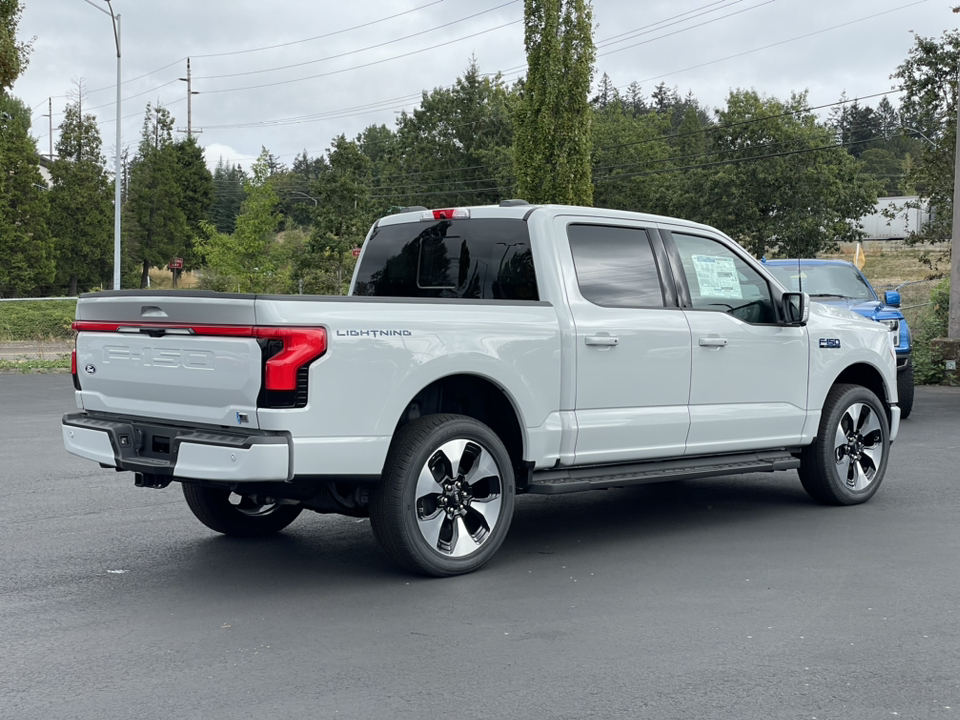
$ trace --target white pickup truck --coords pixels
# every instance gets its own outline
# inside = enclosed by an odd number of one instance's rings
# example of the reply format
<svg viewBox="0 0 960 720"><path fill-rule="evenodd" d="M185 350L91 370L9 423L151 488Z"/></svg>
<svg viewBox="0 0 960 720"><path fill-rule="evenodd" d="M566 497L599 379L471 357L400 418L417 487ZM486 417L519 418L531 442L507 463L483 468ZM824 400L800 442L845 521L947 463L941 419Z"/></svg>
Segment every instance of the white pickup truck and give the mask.
<svg viewBox="0 0 960 720"><path fill-rule="evenodd" d="M62 418L63 439L68 452L135 475L137 486L160 488L179 481L191 511L209 528L228 535L253 536L281 531L304 509L368 517L386 554L413 571L442 577L468 572L486 563L505 539L519 493L554 494L737 473L797 469L804 488L818 502L845 505L864 502L878 490L899 425L895 356L886 326L787 291L736 243L716 229L676 219L619 211L506 201L497 206L433 210L410 208L376 222L363 246L348 297L274 296L175 291L119 291L84 295L77 307L74 379L78 411Z"/></svg>

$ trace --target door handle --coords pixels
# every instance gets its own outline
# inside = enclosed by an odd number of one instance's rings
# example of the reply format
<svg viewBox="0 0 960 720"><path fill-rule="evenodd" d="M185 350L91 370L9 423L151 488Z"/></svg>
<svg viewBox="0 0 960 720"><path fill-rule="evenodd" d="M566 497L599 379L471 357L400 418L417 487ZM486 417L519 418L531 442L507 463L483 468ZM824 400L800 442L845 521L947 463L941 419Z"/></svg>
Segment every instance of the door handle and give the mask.
<svg viewBox="0 0 960 720"><path fill-rule="evenodd" d="M699 337L699 345L705 347L725 347L728 342L726 338L714 337Z"/></svg>
<svg viewBox="0 0 960 720"><path fill-rule="evenodd" d="M615 336L603 335L585 336L585 345L602 346L608 347L617 346L619 342L619 338Z"/></svg>

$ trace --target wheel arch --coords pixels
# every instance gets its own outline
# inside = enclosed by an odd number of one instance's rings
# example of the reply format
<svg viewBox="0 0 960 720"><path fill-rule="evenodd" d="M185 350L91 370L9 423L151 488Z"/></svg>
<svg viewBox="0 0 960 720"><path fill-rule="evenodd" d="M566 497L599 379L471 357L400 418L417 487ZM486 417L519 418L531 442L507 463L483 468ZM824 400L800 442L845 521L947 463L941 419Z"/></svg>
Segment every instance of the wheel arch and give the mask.
<svg viewBox="0 0 960 720"><path fill-rule="evenodd" d="M831 384L831 388L838 384L853 384L862 386L872 391L882 403L887 413L888 421L891 421L891 403L887 387L882 374L875 366L865 362L858 362L843 369Z"/></svg>
<svg viewBox="0 0 960 720"><path fill-rule="evenodd" d="M503 442L513 462L518 485L522 482L522 475L518 471L522 469L527 442L522 415L515 401L501 384L488 377L471 373L457 373L438 378L422 388L406 405L394 428L394 436L404 426L415 419L429 415L448 413L471 417L488 426Z"/></svg>

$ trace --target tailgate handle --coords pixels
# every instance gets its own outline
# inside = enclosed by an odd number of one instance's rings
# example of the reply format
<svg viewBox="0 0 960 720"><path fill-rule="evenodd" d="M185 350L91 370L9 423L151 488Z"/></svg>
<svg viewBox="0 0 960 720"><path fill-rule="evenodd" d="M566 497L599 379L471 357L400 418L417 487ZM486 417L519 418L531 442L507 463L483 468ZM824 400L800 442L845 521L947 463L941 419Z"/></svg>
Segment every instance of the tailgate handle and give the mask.
<svg viewBox="0 0 960 720"><path fill-rule="evenodd" d="M167 313L157 306L141 306L141 317L160 317L164 318L168 317Z"/></svg>

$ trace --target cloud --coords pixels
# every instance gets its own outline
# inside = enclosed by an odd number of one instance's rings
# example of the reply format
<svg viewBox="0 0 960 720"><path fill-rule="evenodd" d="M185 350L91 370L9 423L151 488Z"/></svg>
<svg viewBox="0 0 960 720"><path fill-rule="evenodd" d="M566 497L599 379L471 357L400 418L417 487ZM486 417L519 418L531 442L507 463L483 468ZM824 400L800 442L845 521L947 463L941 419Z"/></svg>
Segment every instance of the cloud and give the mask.
<svg viewBox="0 0 960 720"><path fill-rule="evenodd" d="M213 143L204 147L204 157L208 168L212 173L222 157L224 163L228 166L239 164L245 168L249 168L255 158L244 154L225 144L219 143Z"/></svg>
<svg viewBox="0 0 960 720"><path fill-rule="evenodd" d="M186 124L186 58L191 57L193 81L192 123L212 165L220 158L248 165L263 146L286 163L305 148L311 156L321 155L337 134L354 137L370 124L394 125L397 109L414 107L422 91L452 85L474 55L483 74L503 70L511 83L524 68L522 2L503 0L370 0L366 3L317 3L313 0L266 3L261 0L168 0L163 3L122 2L123 88L123 144L137 143L146 102L162 103L175 115L178 128ZM638 80L647 96L661 80L711 107L722 106L731 88L750 88L783 99L808 87L813 105L879 92L892 87L891 75L915 42L910 30L935 39L955 25L955 16L941 4L911 0L661 0L606 0L594 3L597 78L606 71L618 88ZM90 93L88 108L98 116L105 139L114 135L116 61L111 20L79 0L36 0L26 3L19 37L38 36L29 67L13 89L35 111L36 131L43 144L46 100L52 95L56 126L72 77L85 77Z"/></svg>

